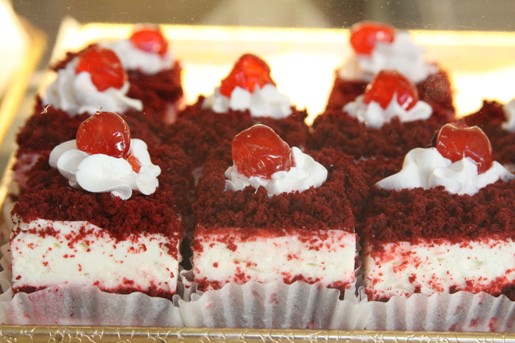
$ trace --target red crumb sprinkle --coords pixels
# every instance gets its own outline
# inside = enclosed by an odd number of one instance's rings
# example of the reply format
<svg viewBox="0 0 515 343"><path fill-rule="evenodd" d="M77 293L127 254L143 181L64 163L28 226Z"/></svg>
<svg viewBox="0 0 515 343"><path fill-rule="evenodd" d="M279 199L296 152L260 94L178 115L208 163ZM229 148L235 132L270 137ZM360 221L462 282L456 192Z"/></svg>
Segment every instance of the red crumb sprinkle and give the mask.
<svg viewBox="0 0 515 343"><path fill-rule="evenodd" d="M181 235L183 231L183 225L182 216L190 213L190 205L192 184L191 167L188 159L179 148L167 146L149 147L153 163L159 165L163 173L158 177L159 185L156 192L148 196L143 195L136 191L131 198L125 201L108 193L91 193L78 189L71 188L68 184L68 180L61 175L57 169L52 168L44 161L36 165L28 182L28 187L20 196L13 210L21 219L27 222L41 218L52 220L75 221L87 221L109 231L116 238L122 238L132 233L139 232L159 233ZM169 246L172 252L176 250L174 246ZM79 235L76 239L80 241L83 237Z"/></svg>
<svg viewBox="0 0 515 343"><path fill-rule="evenodd" d="M168 144L179 144L191 158L196 166L201 165L210 155L217 156L227 156L230 160L231 146L232 140L236 134L256 124L263 124L269 126L285 141L291 146L304 147L307 139L309 130L304 121L307 116L306 112L292 108L292 114L286 118L280 119L265 117L256 118L252 117L249 111L231 111L224 113L217 113L211 110L202 108L204 97L199 97L198 101L181 112L176 122L168 128L165 136Z"/></svg>
<svg viewBox="0 0 515 343"><path fill-rule="evenodd" d="M442 238L454 242L459 243L466 239L479 239L483 237L505 237L515 239L515 232L513 228L513 218L515 218L515 180L507 182L499 181L482 189L474 196L450 194L441 187L425 190L418 188L410 190L390 191L379 189L374 187L366 210L363 238L379 250L381 245L387 242L405 241L414 242L421 238L428 239Z"/></svg>
<svg viewBox="0 0 515 343"><path fill-rule="evenodd" d="M426 147L430 146L434 134L445 122L434 116L426 120L418 120L410 122L401 122L396 118L379 128L370 128L341 110L335 110L326 112L316 118L313 124L313 129L308 141L308 148L319 149L326 147L332 147L351 155L358 159L365 157L379 156L387 158L403 158L408 151L417 147Z"/></svg>
<svg viewBox="0 0 515 343"><path fill-rule="evenodd" d="M213 265L214 268L218 268L219 267L219 263L218 262L214 262Z"/></svg>
<svg viewBox="0 0 515 343"><path fill-rule="evenodd" d="M328 178L319 188L311 188L303 192L294 192L268 197L266 190L260 186L257 190L250 186L241 191L224 191L225 183L224 173L230 163L225 160L211 160L205 164L203 176L199 181L197 188L198 199L193 205L194 215L199 225L209 228L231 227L248 228L275 228L279 229L288 228L317 229L335 229L354 230L355 223L348 197L352 197L355 204L361 204L366 194L367 188L364 177L349 157L338 164L329 162L336 156L337 152L328 150L320 153L311 153L312 157L328 168ZM229 246L232 251L236 248Z"/></svg>

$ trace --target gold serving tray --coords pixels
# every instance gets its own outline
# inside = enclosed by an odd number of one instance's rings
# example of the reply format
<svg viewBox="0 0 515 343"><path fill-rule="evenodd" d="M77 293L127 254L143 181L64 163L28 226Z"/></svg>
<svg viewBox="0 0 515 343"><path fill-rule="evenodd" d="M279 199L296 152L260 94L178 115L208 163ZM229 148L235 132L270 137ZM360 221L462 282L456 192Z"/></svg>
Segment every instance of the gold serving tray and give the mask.
<svg viewBox="0 0 515 343"><path fill-rule="evenodd" d="M251 52L260 55L271 65L272 75L279 89L290 97L293 104L300 108L306 108L309 114L308 123L323 110L334 78L334 72L350 52L348 46L348 29L296 29L163 25L162 28L171 41L173 53L183 63L183 81L187 103L193 103L198 95L211 93L242 53ZM346 331L214 328L105 327L101 326L30 326L0 325L0 342L59 341L69 342L92 341L110 342L135 341L223 342L227 341L252 342L298 342L303 341L318 342L327 341L391 343L405 342L438 343L515 343L515 333L410 332L388 331ZM512 84L515 79L515 32L468 32L412 31L415 40L427 48L428 58L437 62L450 73L455 91L455 101L459 116L472 112L480 107L483 99L497 100L504 103L515 97ZM126 37L133 26L126 24L103 24L97 23L81 24L68 17L62 24L52 55L52 62L61 59L67 51L78 50L90 43L105 39ZM8 172L3 178L0 201L2 203L11 178ZM31 102L20 88L11 98L21 101ZM7 130L10 123L0 122L0 130ZM41 85L41 89L51 80L50 72ZM28 75L34 69L27 68ZM28 66L36 61L27 61ZM19 114L26 117L31 113Z"/></svg>

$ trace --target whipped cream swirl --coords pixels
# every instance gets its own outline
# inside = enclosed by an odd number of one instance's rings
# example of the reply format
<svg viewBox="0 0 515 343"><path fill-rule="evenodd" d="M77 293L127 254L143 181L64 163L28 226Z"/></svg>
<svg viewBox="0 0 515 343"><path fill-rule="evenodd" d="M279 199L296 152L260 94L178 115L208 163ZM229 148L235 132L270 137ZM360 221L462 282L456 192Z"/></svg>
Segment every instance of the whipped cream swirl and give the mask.
<svg viewBox="0 0 515 343"><path fill-rule="evenodd" d="M136 190L146 195L154 193L159 184L157 177L161 174L160 167L152 164L146 143L138 139L131 139L130 153L140 162L141 166L139 173L135 172L127 160L103 154L89 154L78 149L75 139L60 144L53 149L50 155L49 162L51 166L58 169L61 174L69 180L70 186L77 188L79 187L87 191L94 193L110 192L124 200L129 199L132 195L132 191Z"/></svg>
<svg viewBox="0 0 515 343"><path fill-rule="evenodd" d="M134 46L130 39L124 39L115 41L102 43L101 46L110 49L114 51L120 60L125 70L138 70L148 75L152 75L164 70L172 69L175 62L175 58L169 50L163 55L158 54L141 50Z"/></svg>
<svg viewBox="0 0 515 343"><path fill-rule="evenodd" d="M397 95L394 96L388 105L386 109L382 108L379 103L372 101L367 105L364 101L364 96L360 95L353 101L346 104L343 109L346 112L351 116L356 118L361 122L372 128L381 128L385 123L389 123L393 118L397 117L402 122L407 122L428 119L432 113L432 107L426 102L419 100L411 110L406 110L401 107L397 101Z"/></svg>
<svg viewBox="0 0 515 343"><path fill-rule="evenodd" d="M208 108L218 113L228 112L230 110L237 110L242 111L249 110L253 117L271 117L277 119L286 118L292 113L290 101L288 97L278 92L277 88L271 84L266 84L261 88L257 85L252 93L247 90L240 87L235 87L229 98L221 94L217 87L214 94L206 98L203 104L203 108Z"/></svg>
<svg viewBox="0 0 515 343"><path fill-rule="evenodd" d="M406 189L411 189L419 187L426 189L443 186L449 193L463 195L463 194L474 195L482 188L490 184L494 183L500 179L506 181L514 178L515 175L511 173L499 163L494 161L491 167L486 171L482 173L478 173L477 165L473 160L467 157L453 163L451 160L444 157L434 148L416 148L408 152L405 158L401 171L378 182L376 186L385 189L397 190Z"/></svg>
<svg viewBox="0 0 515 343"><path fill-rule="evenodd" d="M225 190L229 190L236 191L241 190L250 185L257 189L261 186L266 188L269 196L285 193L297 191L301 192L312 187L319 187L327 178L328 171L324 166L317 162L310 156L304 153L298 147L292 147L292 156L295 165L287 171L279 171L274 173L270 179L253 176L249 178L244 175L239 173L235 165L228 168L225 173L226 179Z"/></svg>
<svg viewBox="0 0 515 343"><path fill-rule="evenodd" d="M408 32L404 31L400 31L396 33L393 43L377 42L370 56L361 54L351 56L341 68L338 72L340 78L370 82L379 71L386 69L393 69L398 71L414 83L425 80L428 76L437 72L437 67L433 64L425 62L424 57L424 49L413 42Z"/></svg>
<svg viewBox="0 0 515 343"><path fill-rule="evenodd" d="M507 121L503 123L502 127L506 130L510 132L515 133L515 98L509 102L503 106L503 107Z"/></svg>
<svg viewBox="0 0 515 343"><path fill-rule="evenodd" d="M48 104L65 111L73 116L78 114L85 113L93 114L101 110L122 113L130 109L141 111L143 106L140 100L130 98L126 96L129 89L129 83L125 82L121 89L117 89L112 87L100 92L92 82L91 75L87 72L81 72L77 74L75 70L78 63L78 58L75 58L67 64L65 68L61 69L57 72L57 78L53 83L48 86L43 100L44 104Z"/></svg>

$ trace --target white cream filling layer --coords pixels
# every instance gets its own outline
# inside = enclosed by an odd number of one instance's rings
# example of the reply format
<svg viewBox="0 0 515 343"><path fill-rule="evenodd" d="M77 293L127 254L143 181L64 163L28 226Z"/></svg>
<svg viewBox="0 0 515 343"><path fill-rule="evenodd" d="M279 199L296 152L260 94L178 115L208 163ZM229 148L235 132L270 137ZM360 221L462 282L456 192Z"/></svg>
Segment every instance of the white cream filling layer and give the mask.
<svg viewBox="0 0 515 343"><path fill-rule="evenodd" d="M72 116L83 113L95 114L98 111L110 111L119 113L123 113L131 109L141 111L143 106L140 100L130 98L126 96L129 89L129 84L127 81L120 90L112 87L100 92L92 82L91 75L87 72L81 72L77 75L75 70L79 58L75 58L67 64L65 68L61 69L57 72L57 79L47 87L44 97L43 104L48 104L67 112Z"/></svg>
<svg viewBox="0 0 515 343"><path fill-rule="evenodd" d="M354 55L348 59L338 72L339 78L344 79L370 82L377 73L382 70L389 69L397 70L414 83L420 82L426 79L428 76L437 72L437 67L424 61L424 49L413 42L408 32L402 31L396 33L393 43L378 42L370 55Z"/></svg>
<svg viewBox="0 0 515 343"><path fill-rule="evenodd" d="M288 97L278 92L277 88L271 84L265 84L262 89L257 85L252 93L247 90L236 86L229 98L219 93L219 88L215 88L215 93L204 100L203 107L211 109L218 113L228 112L230 110L237 110L242 111L249 110L253 117L271 117L277 119L286 118L292 113L291 104Z"/></svg>
<svg viewBox="0 0 515 343"><path fill-rule="evenodd" d="M462 195L464 194L473 195L477 193L482 188L499 180L507 181L514 178L515 176L499 163L494 161L491 167L486 171L482 173L478 173L477 164L471 159L467 157L453 163L452 161L442 156L435 147L431 148L416 148L408 152L405 157L401 171L382 180L375 185L381 188L393 190L410 189L420 187L426 189L442 186L450 193Z"/></svg>
<svg viewBox="0 0 515 343"><path fill-rule="evenodd" d="M164 70L172 69L175 62L174 58L170 51L168 51L162 56L158 54L144 51L135 47L129 39L120 40L99 44L102 46L113 50L121 61L126 70L137 70L149 75L152 75Z"/></svg>
<svg viewBox="0 0 515 343"><path fill-rule="evenodd" d="M379 103L373 101L368 104L364 103L364 95L357 96L355 100L346 104L343 109L346 112L351 116L356 118L367 126L373 128L381 128L385 123L389 123L393 118L397 118L402 122L408 122L428 119L432 113L432 107L426 102L419 100L414 107L409 110L402 108L397 101L397 95L395 94L385 110L383 109Z"/></svg>
<svg viewBox="0 0 515 343"><path fill-rule="evenodd" d="M502 240L489 239L484 241L469 241L454 243L441 240L423 241L417 244L412 244L408 242L388 243L383 245L384 252L376 254L367 247L364 262L364 270L367 293L372 294L374 299L383 298L389 298L394 295L409 296L416 290L423 294L429 295L438 292L448 292L453 288L471 291L478 291L489 288L496 279L505 280L504 286L515 283L515 243L512 239Z"/></svg>
<svg viewBox="0 0 515 343"><path fill-rule="evenodd" d="M258 234L249 236L245 234L245 229L219 229L205 230L201 233L195 232L193 248L193 257L194 275L197 280L205 279L209 281L224 284L230 282L242 283L251 280L263 283L293 279L297 276L302 276L302 280L316 282L324 286L335 285L346 285L355 282L356 235L342 230L300 230L281 235L262 236ZM231 242L231 248L227 245Z"/></svg>
<svg viewBox="0 0 515 343"><path fill-rule="evenodd" d="M19 231L11 239L13 287L45 287L61 285L80 286L89 285L98 287L104 290L114 290L126 288L144 291L151 290L168 293L175 293L178 275L179 260L171 255L169 249L170 245L178 254L179 241L177 237L167 237L162 234L141 233L128 235L124 240L117 240L107 231L87 222L79 221L52 221L40 219L27 223L19 224ZM55 230L55 234L45 235L45 230Z"/></svg>

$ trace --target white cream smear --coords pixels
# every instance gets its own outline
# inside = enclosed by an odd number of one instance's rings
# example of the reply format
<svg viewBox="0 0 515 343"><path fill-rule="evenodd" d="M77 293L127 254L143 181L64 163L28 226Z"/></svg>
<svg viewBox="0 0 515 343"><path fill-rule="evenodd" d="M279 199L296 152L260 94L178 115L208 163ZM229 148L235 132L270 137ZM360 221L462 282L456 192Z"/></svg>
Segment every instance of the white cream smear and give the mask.
<svg viewBox="0 0 515 343"><path fill-rule="evenodd" d="M67 112L72 116L84 113L94 114L99 111L108 111L112 112L123 113L130 109L141 111L143 106L140 100L130 98L126 96L129 89L129 83L125 82L121 89L111 87L103 91L99 91L93 83L90 74L84 71L77 74L75 70L78 62L78 58L74 58L65 67L57 72L57 79L47 87L43 100L44 104L53 106Z"/></svg>
<svg viewBox="0 0 515 343"><path fill-rule="evenodd" d="M240 87L235 87L229 98L221 94L218 87L216 88L214 94L206 98L203 104L203 108L208 108L218 113L223 113L232 110L244 111L248 109L253 117L271 117L277 119L286 118L292 113L290 101L288 97L278 92L277 88L272 84L266 84L261 88L257 85L252 93L247 90Z"/></svg>
<svg viewBox="0 0 515 343"><path fill-rule="evenodd" d="M356 118L367 126L373 128L379 128L388 123L394 118L398 118L402 122L409 122L419 120L427 120L432 114L432 107L424 101L419 100L411 109L407 110L401 107L397 101L397 94L392 98L386 109L383 109L379 103L372 101L367 105L364 101L364 95L359 95L355 100L344 105L343 110L351 116Z"/></svg>
<svg viewBox="0 0 515 343"><path fill-rule="evenodd" d="M476 163L471 159L467 157L453 163L452 161L442 156L435 147L432 148L416 148L408 152L404 160L401 171L382 180L375 185L381 188L393 190L410 189L420 187L426 189L442 186L450 193L462 195L465 194L471 195L475 194L482 188L499 180L512 180L515 176L499 163L494 161L491 167L486 171L482 173L478 173L478 169Z"/></svg>
<svg viewBox="0 0 515 343"><path fill-rule="evenodd" d="M292 147L292 155L294 163L293 167L286 171L279 171L273 174L271 179L253 176L249 177L239 173L235 165L228 168L225 173L226 179L225 190L230 190L235 191L242 190L249 185L255 188L264 187L267 191L269 196L296 191L302 192L312 187L319 187L327 178L328 173L326 168L315 160L310 156L304 153L298 147Z"/></svg>
<svg viewBox="0 0 515 343"><path fill-rule="evenodd" d="M76 140L72 140L62 143L54 148L50 154L49 161L51 166L58 169L61 174L69 180L70 187L79 187L87 191L96 193L109 192L125 200L132 196L132 191L136 190L146 195L154 193L159 184L157 177L161 174L161 170L159 166L152 164L145 142L138 139L131 139L130 152L141 164L140 171L136 173L128 161L122 158L118 158L102 154L89 154L78 149Z"/></svg>
<svg viewBox="0 0 515 343"><path fill-rule="evenodd" d="M397 70L412 82L417 83L424 80L430 75L436 73L438 69L435 65L425 62L424 57L424 49L413 42L408 32L400 31L395 34L394 41L390 43L378 42L370 55L359 54L351 56L339 70L338 74L341 79L345 79L370 82L377 73L382 70L389 69Z"/></svg>
<svg viewBox="0 0 515 343"><path fill-rule="evenodd" d="M125 70L137 70L149 75L152 75L162 71L172 69L175 62L175 58L169 50L163 55L151 52L144 51L134 46L130 39L124 39L115 41L102 43L100 45L114 51L120 60Z"/></svg>

